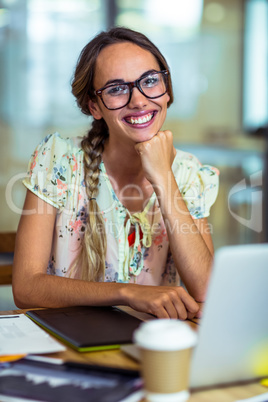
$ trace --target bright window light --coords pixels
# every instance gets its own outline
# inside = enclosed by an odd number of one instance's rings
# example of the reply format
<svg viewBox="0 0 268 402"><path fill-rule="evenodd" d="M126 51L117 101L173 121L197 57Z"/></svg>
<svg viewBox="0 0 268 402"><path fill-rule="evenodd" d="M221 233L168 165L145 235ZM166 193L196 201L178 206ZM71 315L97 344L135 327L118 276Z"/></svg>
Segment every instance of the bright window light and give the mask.
<svg viewBox="0 0 268 402"><path fill-rule="evenodd" d="M147 18L157 24L189 30L194 29L199 26L202 16L203 4L203 0L147 0L145 8L146 10Z"/></svg>
<svg viewBox="0 0 268 402"><path fill-rule="evenodd" d="M268 125L268 0L251 0L246 2L245 9L245 36L244 59L244 81L243 124L246 129L254 130L262 126Z"/></svg>

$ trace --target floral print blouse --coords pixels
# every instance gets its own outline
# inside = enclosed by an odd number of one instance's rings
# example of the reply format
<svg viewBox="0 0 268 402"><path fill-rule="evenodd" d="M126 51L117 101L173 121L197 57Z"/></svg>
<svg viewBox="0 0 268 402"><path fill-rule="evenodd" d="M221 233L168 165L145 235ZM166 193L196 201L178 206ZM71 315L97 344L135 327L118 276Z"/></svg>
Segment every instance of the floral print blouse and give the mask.
<svg viewBox="0 0 268 402"><path fill-rule="evenodd" d="M169 249L169 243L166 229L155 193L151 196L143 211L131 215L117 197L105 169L104 163L100 162L99 192L96 200L104 219L107 241L106 267L104 281L129 282L148 285L180 285L180 279ZM46 137L37 147L30 159L27 178L23 180L23 184L31 191L43 200L58 209L54 230L53 243L47 273L52 275L69 276L69 270L80 251L87 219L87 212L88 198L86 194L84 177L83 154L80 137L63 139L56 133ZM172 169L180 191L190 213L194 219L207 217L218 193L218 169L207 165L201 165L195 156L177 149ZM82 269L78 269L73 277L80 278ZM170 230L181 230L177 227Z"/></svg>

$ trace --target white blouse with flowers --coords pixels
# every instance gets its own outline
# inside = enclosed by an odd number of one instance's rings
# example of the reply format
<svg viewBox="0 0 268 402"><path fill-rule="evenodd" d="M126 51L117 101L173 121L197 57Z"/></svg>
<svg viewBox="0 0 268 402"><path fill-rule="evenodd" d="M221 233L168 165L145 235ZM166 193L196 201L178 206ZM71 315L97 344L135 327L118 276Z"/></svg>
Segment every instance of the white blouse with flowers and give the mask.
<svg viewBox="0 0 268 402"><path fill-rule="evenodd" d="M107 240L106 268L104 282L129 282L147 285L180 285L180 279L170 252L167 232L155 193L150 198L143 211L131 215L117 197L105 169L104 162L100 163L99 193L96 199L104 220ZM29 162L28 176L23 182L26 187L40 198L58 209L55 225L53 243L47 273L52 275L69 276L69 270L79 253L87 219L87 210L88 200L85 189L83 158L83 152L80 137L64 139L56 133L46 137L35 150ZM194 219L207 217L218 193L218 170L208 165L201 165L194 155L178 150L172 168L181 194L191 214ZM178 224L169 229L173 232L186 230ZM77 279L81 276L81 269L74 274Z"/></svg>

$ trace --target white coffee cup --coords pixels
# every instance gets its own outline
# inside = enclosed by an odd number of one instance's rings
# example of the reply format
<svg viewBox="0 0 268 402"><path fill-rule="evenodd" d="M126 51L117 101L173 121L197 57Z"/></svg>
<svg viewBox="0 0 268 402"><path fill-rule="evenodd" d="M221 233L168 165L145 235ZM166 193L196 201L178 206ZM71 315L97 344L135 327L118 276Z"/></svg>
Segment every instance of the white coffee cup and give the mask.
<svg viewBox="0 0 268 402"><path fill-rule="evenodd" d="M134 341L140 350L141 358L141 371L144 382L146 400L152 402L184 402L188 400L189 396L189 375L192 349L197 344L197 334L186 323L179 320L158 319L143 323L140 326L134 333L133 337Z"/></svg>

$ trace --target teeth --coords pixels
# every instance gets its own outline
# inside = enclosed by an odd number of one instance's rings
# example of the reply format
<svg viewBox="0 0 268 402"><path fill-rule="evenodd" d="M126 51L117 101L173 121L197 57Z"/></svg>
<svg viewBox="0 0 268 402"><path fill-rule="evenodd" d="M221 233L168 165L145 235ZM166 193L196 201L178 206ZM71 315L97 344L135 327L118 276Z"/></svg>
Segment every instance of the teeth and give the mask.
<svg viewBox="0 0 268 402"><path fill-rule="evenodd" d="M153 115L153 113L147 115L142 118L134 119L136 118L131 117L130 119L130 123L133 124L142 124L148 122L152 119Z"/></svg>

